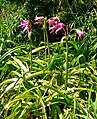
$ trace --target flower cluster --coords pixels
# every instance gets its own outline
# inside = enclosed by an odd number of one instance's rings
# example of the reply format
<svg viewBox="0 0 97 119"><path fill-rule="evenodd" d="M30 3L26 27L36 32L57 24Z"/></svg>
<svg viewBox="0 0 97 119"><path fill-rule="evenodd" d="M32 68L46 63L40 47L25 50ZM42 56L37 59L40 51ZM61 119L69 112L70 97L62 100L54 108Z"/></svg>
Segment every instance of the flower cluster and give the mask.
<svg viewBox="0 0 97 119"><path fill-rule="evenodd" d="M60 32L61 28L62 30L65 25L63 23L59 23L55 25L49 28L49 29L51 32L49 33L54 33L55 32L57 34L59 30Z"/></svg>
<svg viewBox="0 0 97 119"><path fill-rule="evenodd" d="M64 28L65 24L61 23L59 17L53 17L49 19L48 18L49 30L50 31L52 31L49 33L56 33L57 34L60 30Z"/></svg>
<svg viewBox="0 0 97 119"><path fill-rule="evenodd" d="M56 33L57 34L60 30L64 28L64 25L66 27L68 26L64 24L60 22L60 21L59 17L55 16L57 17L52 17L47 20L48 22L49 29L50 33ZM30 32L32 28L31 27L30 21L28 20L23 20L19 26L17 26L23 28L23 32L28 31L26 32ZM35 21L34 24L39 25L44 19L44 17L43 16L37 17L39 16L35 16L34 21ZM82 31L78 29L74 29L76 32L79 38L82 39L83 36L87 34L86 33L85 31Z"/></svg>
<svg viewBox="0 0 97 119"><path fill-rule="evenodd" d="M75 29L79 38L82 39L83 36L87 34L86 33L85 31L78 30L80 29Z"/></svg>
<svg viewBox="0 0 97 119"><path fill-rule="evenodd" d="M23 32L26 32L24 31L30 32L32 28L31 29L30 21L28 20L23 20L18 27L24 28Z"/></svg>
<svg viewBox="0 0 97 119"><path fill-rule="evenodd" d="M44 19L44 17L43 16L39 17L35 16L35 20L34 18L35 23L33 23L37 25L40 24Z"/></svg>
<svg viewBox="0 0 97 119"><path fill-rule="evenodd" d="M48 19L49 28L59 23L60 21L59 17L50 17L52 18Z"/></svg>

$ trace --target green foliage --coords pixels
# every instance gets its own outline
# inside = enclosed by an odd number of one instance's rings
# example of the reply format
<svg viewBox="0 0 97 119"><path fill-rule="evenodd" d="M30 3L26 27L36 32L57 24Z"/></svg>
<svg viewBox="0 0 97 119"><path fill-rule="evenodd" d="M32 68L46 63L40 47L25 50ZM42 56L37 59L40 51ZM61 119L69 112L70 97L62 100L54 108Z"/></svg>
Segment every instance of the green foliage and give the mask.
<svg viewBox="0 0 97 119"><path fill-rule="evenodd" d="M97 18L96 1L78 0L80 1L73 0L72 3L61 0L61 6L59 5L59 1L51 0L37 0L21 1L7 1L1 0L2 4L1 13L1 28L0 51L0 119L29 119L33 118L54 119L97 119ZM86 31L86 36L81 40L77 37L74 31L71 32L68 43L68 83L67 88L65 91L66 71L66 41L62 39L62 35L53 35L49 34L49 42L53 39L52 43L49 43L50 53L50 61L48 57L45 57L45 47L43 39L43 29L41 29L41 26L34 26L33 19L35 15L45 15L48 17L56 14L60 15L61 20L67 24L71 29L78 28ZM30 56L29 41L26 34L20 31L17 27L22 19L30 19L33 25L32 44L32 67L30 71ZM63 3L68 6L66 9L63 5ZM74 18L70 18L71 14ZM44 9L48 9L46 10L44 14ZM89 9L86 9L87 5ZM58 43L57 39L60 39ZM81 12L82 8L84 10ZM57 6L59 7L57 10Z"/></svg>

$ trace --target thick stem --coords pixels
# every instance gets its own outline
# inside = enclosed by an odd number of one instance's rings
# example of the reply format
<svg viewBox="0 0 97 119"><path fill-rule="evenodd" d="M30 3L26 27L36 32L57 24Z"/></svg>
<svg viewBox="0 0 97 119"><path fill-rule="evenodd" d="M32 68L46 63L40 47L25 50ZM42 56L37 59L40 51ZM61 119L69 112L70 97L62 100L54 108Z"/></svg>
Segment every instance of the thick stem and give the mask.
<svg viewBox="0 0 97 119"><path fill-rule="evenodd" d="M29 32L28 35L30 42L30 72L32 69L32 45L31 36L31 32Z"/></svg>
<svg viewBox="0 0 97 119"><path fill-rule="evenodd" d="M47 31L46 19L45 18L43 27L44 31L44 37L45 49L45 60L46 58L46 54L47 56L46 51L46 44L47 44L48 54L49 60L50 58L50 54L49 43ZM47 39L47 43L46 42Z"/></svg>
<svg viewBox="0 0 97 119"><path fill-rule="evenodd" d="M60 85L62 85L62 81L63 73L63 61L62 64L60 71Z"/></svg>
<svg viewBox="0 0 97 119"><path fill-rule="evenodd" d="M32 48L31 44L32 44L30 39L30 72L32 69Z"/></svg>
<svg viewBox="0 0 97 119"><path fill-rule="evenodd" d="M68 79L68 40L66 40L66 76L65 85L65 89L67 89Z"/></svg>
<svg viewBox="0 0 97 119"><path fill-rule="evenodd" d="M46 108L45 110L45 105L41 97L40 100L40 101L42 105L42 112L44 115L43 114L43 119L47 119Z"/></svg>
<svg viewBox="0 0 97 119"><path fill-rule="evenodd" d="M46 51L46 35L44 30L44 38L45 50L45 61L46 59L47 54Z"/></svg>
<svg viewBox="0 0 97 119"><path fill-rule="evenodd" d="M46 29L46 37L47 41L48 53L49 61L50 59L50 54L49 43L47 31Z"/></svg>

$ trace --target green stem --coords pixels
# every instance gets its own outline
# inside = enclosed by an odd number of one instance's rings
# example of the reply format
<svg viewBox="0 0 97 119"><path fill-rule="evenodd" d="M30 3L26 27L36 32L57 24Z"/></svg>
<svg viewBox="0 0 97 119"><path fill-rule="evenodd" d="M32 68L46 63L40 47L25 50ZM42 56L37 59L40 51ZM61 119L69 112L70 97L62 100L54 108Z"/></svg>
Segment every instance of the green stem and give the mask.
<svg viewBox="0 0 97 119"><path fill-rule="evenodd" d="M43 119L47 119L46 108L45 110L45 105L41 97L40 100L40 101L42 105L42 112L44 115L43 114Z"/></svg>
<svg viewBox="0 0 97 119"><path fill-rule="evenodd" d="M88 105L87 110L88 110L87 114L87 118L86 119L90 118L89 117L89 113L91 100L91 96L93 85L92 83L91 88L89 94L88 101Z"/></svg>
<svg viewBox="0 0 97 119"><path fill-rule="evenodd" d="M50 59L50 54L49 43L47 31L46 29L46 37L47 41L48 53L49 61Z"/></svg>
<svg viewBox="0 0 97 119"><path fill-rule="evenodd" d="M67 89L68 79L68 39L66 39L66 76L65 85L65 89Z"/></svg>
<svg viewBox="0 0 97 119"><path fill-rule="evenodd" d="M60 69L60 85L62 85L62 81L63 73L63 63L62 61L62 65Z"/></svg>
<svg viewBox="0 0 97 119"><path fill-rule="evenodd" d="M30 42L30 72L32 69L32 43L31 36L31 32L29 32L28 35Z"/></svg>
<svg viewBox="0 0 97 119"><path fill-rule="evenodd" d="M30 72L32 69L32 48L31 44L32 44L30 39Z"/></svg>
<svg viewBox="0 0 97 119"><path fill-rule="evenodd" d="M44 44L45 44L45 60L46 60L46 56L48 55L46 54L46 35L44 30ZM44 21L45 22L45 21ZM45 24L45 23L44 24Z"/></svg>

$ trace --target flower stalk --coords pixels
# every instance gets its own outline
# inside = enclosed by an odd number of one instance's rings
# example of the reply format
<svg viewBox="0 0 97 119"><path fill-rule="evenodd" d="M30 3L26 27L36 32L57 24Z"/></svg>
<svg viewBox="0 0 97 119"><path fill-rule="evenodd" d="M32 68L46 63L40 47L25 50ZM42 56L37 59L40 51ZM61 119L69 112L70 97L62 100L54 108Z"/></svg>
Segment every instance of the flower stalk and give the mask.
<svg viewBox="0 0 97 119"><path fill-rule="evenodd" d="M66 38L65 36L66 42L66 75L65 86L65 90L67 90L68 80L68 41L69 37L68 28L69 30L68 25L66 25L65 28L65 34Z"/></svg>
<svg viewBox="0 0 97 119"><path fill-rule="evenodd" d="M44 22L43 28L44 30L44 37L45 49L45 58L46 56L46 43L47 45L48 53L48 57L50 61L50 55L49 42L48 38L47 27L46 23L47 19L45 17Z"/></svg>
<svg viewBox="0 0 97 119"><path fill-rule="evenodd" d="M50 59L50 54L49 43L47 31L46 29L46 37L47 41L48 53L49 61Z"/></svg>
<svg viewBox="0 0 97 119"><path fill-rule="evenodd" d="M68 79L68 37L66 37L66 74L65 87L65 91L67 89Z"/></svg>
<svg viewBox="0 0 97 119"><path fill-rule="evenodd" d="M31 36L32 32L30 32L32 31L28 32L28 37L30 41L30 47L29 45L30 49L30 72L32 69L32 45Z"/></svg>
<svg viewBox="0 0 97 119"><path fill-rule="evenodd" d="M30 51L30 72L32 69L32 43L31 39L32 29L31 25L30 20L22 20L22 21L18 27L18 28L22 28L23 30L23 32L27 32L28 33L28 37L30 41L30 47L29 45Z"/></svg>
<svg viewBox="0 0 97 119"><path fill-rule="evenodd" d="M46 22L44 19L43 29L44 33L44 39L45 51L45 61L47 56L46 49L46 31L45 33L46 28L45 30Z"/></svg>

